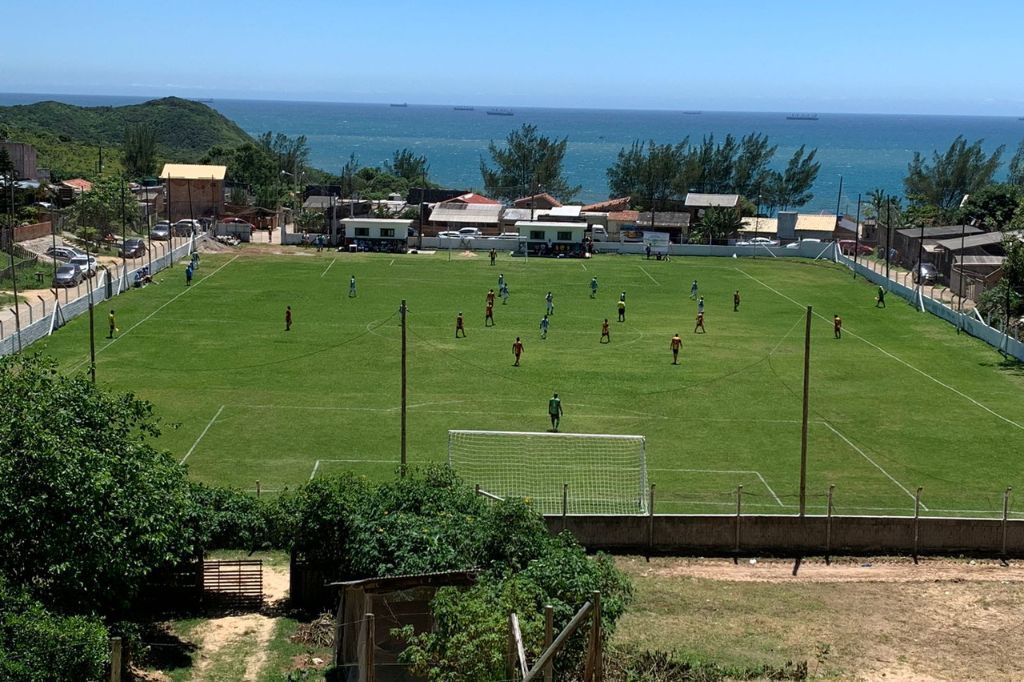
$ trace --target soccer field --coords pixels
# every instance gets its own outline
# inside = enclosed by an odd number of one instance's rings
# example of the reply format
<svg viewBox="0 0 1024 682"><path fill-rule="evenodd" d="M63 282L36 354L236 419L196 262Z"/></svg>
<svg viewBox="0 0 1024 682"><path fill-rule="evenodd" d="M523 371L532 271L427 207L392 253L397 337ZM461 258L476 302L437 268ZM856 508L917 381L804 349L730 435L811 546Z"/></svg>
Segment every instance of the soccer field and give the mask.
<svg viewBox="0 0 1024 682"><path fill-rule="evenodd" d="M797 505L805 308L813 304L808 455L808 510L820 514L829 484L835 484L835 513L911 514L917 486L924 486L922 514L1000 516L1004 488L1023 484L1024 370L1003 362L995 350L891 296L886 309L875 309L874 288L837 265L807 260L683 258L666 262L603 254L588 261L501 258L493 268L484 254L395 255L299 252L281 257L250 248L235 254L205 255L192 287L185 288L183 267L159 275L157 284L119 297L97 309L97 376L101 385L133 392L153 402L164 429L158 444L188 466L192 476L207 482L272 492L347 468L376 479L394 475L400 450L400 299L408 299L409 464L445 461L448 429L542 431L548 428L547 401L554 390L563 398L562 432L642 434L658 513L735 512L737 486L742 485L744 511L794 514ZM37 346L58 357L65 371L88 371L88 319L83 315ZM497 301L494 327L484 327L485 296L503 272L512 294L507 305ZM693 333L696 304L688 296L693 278L706 300L706 334ZM539 324L550 289L555 307L547 340L540 339ZM105 315L114 306L121 331L114 341L106 340ZM670 339L677 331L684 339L678 367L671 364ZM522 366L514 368L511 347L517 335L524 341ZM454 339L455 316L465 314L467 337ZM616 301L626 291L627 322L617 322ZM844 319L843 339L833 339L832 314ZM599 344L603 319L610 319L611 343ZM292 331L284 331L285 306L295 315ZM358 296L347 296L351 275L358 279ZM738 288L743 301L733 313L732 294ZM598 277L598 296L590 298L589 281ZM1020 515L1024 505L1012 499L1013 514Z"/></svg>

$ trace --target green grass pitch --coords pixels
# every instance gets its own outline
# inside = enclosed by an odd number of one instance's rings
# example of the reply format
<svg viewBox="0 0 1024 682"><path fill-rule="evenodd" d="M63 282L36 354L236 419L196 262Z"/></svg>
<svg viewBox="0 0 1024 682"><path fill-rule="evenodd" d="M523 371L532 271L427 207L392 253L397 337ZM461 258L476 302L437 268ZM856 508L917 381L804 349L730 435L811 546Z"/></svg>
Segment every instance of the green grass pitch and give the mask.
<svg viewBox="0 0 1024 682"><path fill-rule="evenodd" d="M834 264L784 259L678 258L666 263L635 256L601 255L588 261L502 258L493 268L484 254L355 255L329 252L274 256L249 248L239 254L206 255L192 287L185 289L182 266L158 276L158 284L120 297L97 310L98 382L113 389L130 390L154 403L164 426L159 442L202 481L273 492L343 468L377 478L395 475L400 443L400 299L409 304L409 464L445 461L447 429L547 430L546 401L557 390L564 401L563 432L644 434L650 480L657 484L657 512L734 512L736 486L742 485L747 512L794 513L798 501L804 305L813 305L808 478L808 511L823 512L827 488L834 483L836 513L910 514L916 487L923 486L924 513L1000 515L1004 487L1023 484L1024 373L984 344L891 296L886 310L875 308L873 287ZM70 371L87 371L87 319L83 315L40 344ZM509 282L511 299L496 305L494 328L484 328L485 295L501 271ZM688 291L695 278L706 301L706 335L693 332L696 306ZM538 333L547 290L554 292L555 311L546 341ZM122 333L113 341L106 340L105 315L114 306ZM680 366L672 366L669 342L675 331L683 337ZM521 367L513 367L512 344L518 334L526 345ZM466 316L467 338L454 339L454 319L460 310ZM627 292L627 322L615 321L619 292ZM836 312L845 320L843 339L834 340L831 319ZM601 322L611 321L611 344L599 344ZM293 329L284 332L285 306L294 310ZM358 279L358 296L347 296L350 275ZM590 277L599 279L598 297L590 299ZM732 312L732 293L741 291L740 311Z"/></svg>

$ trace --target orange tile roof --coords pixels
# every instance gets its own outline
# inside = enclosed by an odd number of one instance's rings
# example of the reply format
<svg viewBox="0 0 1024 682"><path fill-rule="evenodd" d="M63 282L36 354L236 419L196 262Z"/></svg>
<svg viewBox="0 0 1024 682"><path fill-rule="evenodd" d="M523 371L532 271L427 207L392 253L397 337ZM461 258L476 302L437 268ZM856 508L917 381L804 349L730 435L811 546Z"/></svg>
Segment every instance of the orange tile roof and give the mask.
<svg viewBox="0 0 1024 682"><path fill-rule="evenodd" d="M500 201L481 195L473 193L467 193L440 203L453 203L476 204L500 204Z"/></svg>
<svg viewBox="0 0 1024 682"><path fill-rule="evenodd" d="M76 178L74 179L66 180L61 183L65 185L83 192L91 191L93 185L91 182L81 178Z"/></svg>
<svg viewBox="0 0 1024 682"><path fill-rule="evenodd" d="M614 198L605 201L583 206L581 212L619 212L628 210L631 197L627 196L626 197Z"/></svg>
<svg viewBox="0 0 1024 682"><path fill-rule="evenodd" d="M608 218L612 220L623 221L636 221L639 217L639 211L626 210L622 211L609 212Z"/></svg>

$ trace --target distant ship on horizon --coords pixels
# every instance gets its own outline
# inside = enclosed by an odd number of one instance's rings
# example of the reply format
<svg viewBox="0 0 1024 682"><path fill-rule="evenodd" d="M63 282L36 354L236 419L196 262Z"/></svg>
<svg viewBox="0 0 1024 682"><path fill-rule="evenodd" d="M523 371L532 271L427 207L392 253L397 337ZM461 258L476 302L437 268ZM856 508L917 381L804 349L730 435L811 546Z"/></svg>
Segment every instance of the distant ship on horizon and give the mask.
<svg viewBox="0 0 1024 682"><path fill-rule="evenodd" d="M513 112L508 109L492 109L486 111L487 115L498 116L513 116Z"/></svg>
<svg viewBox="0 0 1024 682"><path fill-rule="evenodd" d="M791 114L786 116L787 120L804 120L815 121L819 119L818 114Z"/></svg>
<svg viewBox="0 0 1024 682"><path fill-rule="evenodd" d="M683 114L688 115L698 115L702 113L701 111L697 110L687 110L682 112Z"/></svg>
<svg viewBox="0 0 1024 682"><path fill-rule="evenodd" d="M393 103L389 105L392 107L400 108L404 108L408 107L408 103Z"/></svg>
<svg viewBox="0 0 1024 682"><path fill-rule="evenodd" d="M456 106L455 105L454 110L459 111L474 111L475 109L474 107L470 106Z"/></svg>

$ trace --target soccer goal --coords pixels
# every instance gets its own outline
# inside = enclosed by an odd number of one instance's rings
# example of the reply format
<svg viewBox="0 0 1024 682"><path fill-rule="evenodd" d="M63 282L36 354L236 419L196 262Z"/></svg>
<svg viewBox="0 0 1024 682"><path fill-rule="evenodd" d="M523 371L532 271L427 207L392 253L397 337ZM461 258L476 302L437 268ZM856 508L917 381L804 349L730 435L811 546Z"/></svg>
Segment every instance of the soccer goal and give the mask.
<svg viewBox="0 0 1024 682"><path fill-rule="evenodd" d="M569 514L642 514L647 512L647 473L644 437L636 435L450 430L448 440L448 463L467 484L480 486L482 491L500 498L528 498L535 509L545 514L560 514L563 507L563 490L566 490L566 509Z"/></svg>

